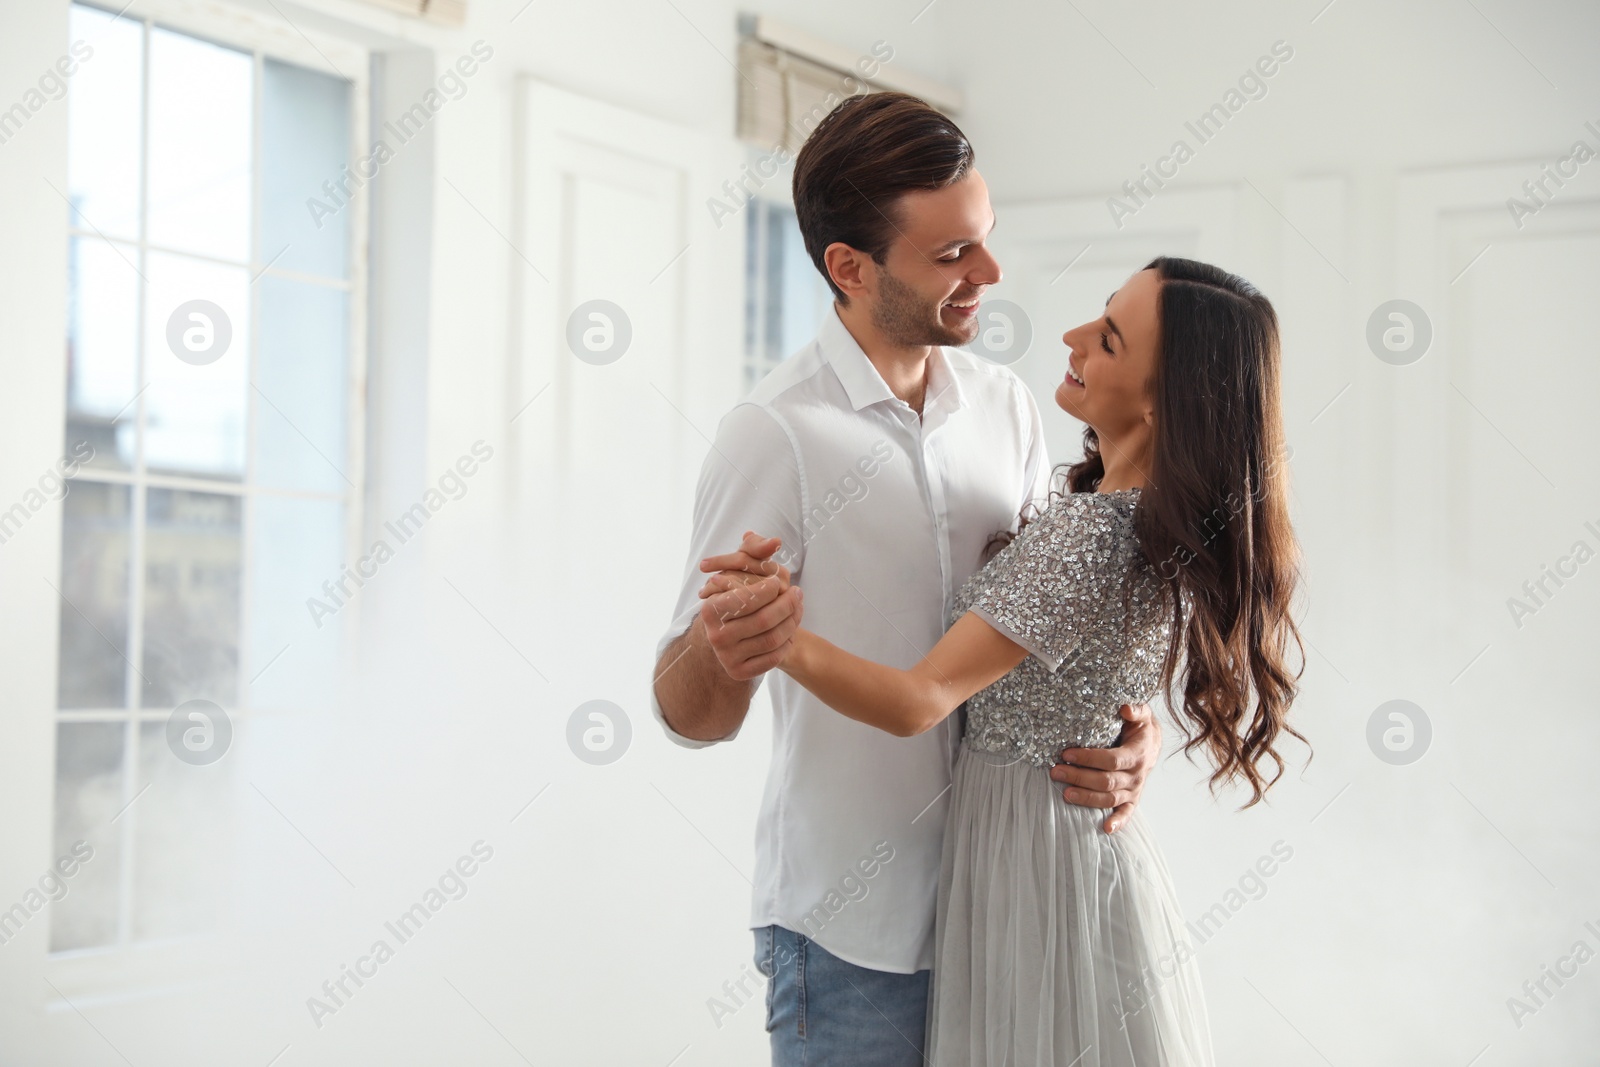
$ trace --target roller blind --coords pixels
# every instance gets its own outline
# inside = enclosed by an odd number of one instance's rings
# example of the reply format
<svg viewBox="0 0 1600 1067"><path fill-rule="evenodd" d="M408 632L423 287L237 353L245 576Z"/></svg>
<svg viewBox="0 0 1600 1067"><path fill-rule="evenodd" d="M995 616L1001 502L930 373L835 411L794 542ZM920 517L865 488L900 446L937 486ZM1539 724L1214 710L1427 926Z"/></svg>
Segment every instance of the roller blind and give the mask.
<svg viewBox="0 0 1600 1067"><path fill-rule="evenodd" d="M365 4L401 14L417 17L429 22L452 26L464 26L466 18L466 0L363 0Z"/></svg>
<svg viewBox="0 0 1600 1067"><path fill-rule="evenodd" d="M912 93L948 114L955 114L962 105L962 93L894 66L894 48L883 40L858 53L761 16L743 16L740 27L737 136L769 150L781 146L793 153L816 126L839 102L852 95L893 89Z"/></svg>
<svg viewBox="0 0 1600 1067"><path fill-rule="evenodd" d="M792 152L796 151L821 119L846 97L883 88L857 73L820 64L762 41L747 37L741 41L739 54L740 84L738 136L768 149L780 145Z"/></svg>

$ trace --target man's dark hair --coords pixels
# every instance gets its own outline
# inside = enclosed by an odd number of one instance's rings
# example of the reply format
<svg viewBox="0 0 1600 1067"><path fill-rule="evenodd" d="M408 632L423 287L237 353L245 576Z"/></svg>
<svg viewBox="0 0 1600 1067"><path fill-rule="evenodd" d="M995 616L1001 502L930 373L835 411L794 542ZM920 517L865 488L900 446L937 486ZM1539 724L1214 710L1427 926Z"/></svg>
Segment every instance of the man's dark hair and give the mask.
<svg viewBox="0 0 1600 1067"><path fill-rule="evenodd" d="M841 304L849 301L828 273L823 252L838 241L868 255L881 266L899 227L898 200L903 194L917 190L936 190L958 182L971 171L975 154L965 135L952 120L922 100L904 93L884 92L850 97L838 105L818 125L797 154L793 178L793 195L799 226L807 252Z"/></svg>

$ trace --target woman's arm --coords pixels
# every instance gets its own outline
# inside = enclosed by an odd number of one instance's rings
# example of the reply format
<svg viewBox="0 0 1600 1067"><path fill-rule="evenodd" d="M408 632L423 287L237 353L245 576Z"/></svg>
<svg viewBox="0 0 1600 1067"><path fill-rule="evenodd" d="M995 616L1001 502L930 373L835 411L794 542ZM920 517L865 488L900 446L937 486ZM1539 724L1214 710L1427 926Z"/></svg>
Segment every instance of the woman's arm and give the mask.
<svg viewBox="0 0 1600 1067"><path fill-rule="evenodd" d="M974 694L1005 675L1029 653L974 612L961 617L922 660L908 671L892 668L852 655L803 628L796 631L785 656L777 665L820 700L847 717L905 738L931 730ZM718 610L737 616L742 609L744 587L763 578L770 566L751 553L763 546L755 535L747 533L745 545L738 552L702 560L701 569L714 572L699 593L702 598L717 597ZM779 584L787 590L788 574L780 569Z"/></svg>
<svg viewBox="0 0 1600 1067"><path fill-rule="evenodd" d="M1005 675L1029 654L974 613L961 617L922 660L908 671L888 667L850 654L803 628L796 632L788 654L778 667L827 705L845 716L905 738L920 734L942 722L969 697Z"/></svg>

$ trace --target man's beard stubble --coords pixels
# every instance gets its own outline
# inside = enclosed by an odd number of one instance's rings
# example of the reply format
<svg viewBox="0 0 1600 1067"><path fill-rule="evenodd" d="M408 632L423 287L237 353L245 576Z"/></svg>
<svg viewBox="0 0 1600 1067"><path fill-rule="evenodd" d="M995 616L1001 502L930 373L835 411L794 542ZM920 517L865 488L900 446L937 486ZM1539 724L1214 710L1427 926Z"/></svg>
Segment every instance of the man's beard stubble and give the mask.
<svg viewBox="0 0 1600 1067"><path fill-rule="evenodd" d="M944 324L940 317L941 304L929 303L913 289L880 267L877 271L879 283L879 299L873 310L872 319L874 325L889 341L902 346L936 345L956 347L971 341L977 330L977 316L972 317L969 328L953 328Z"/></svg>

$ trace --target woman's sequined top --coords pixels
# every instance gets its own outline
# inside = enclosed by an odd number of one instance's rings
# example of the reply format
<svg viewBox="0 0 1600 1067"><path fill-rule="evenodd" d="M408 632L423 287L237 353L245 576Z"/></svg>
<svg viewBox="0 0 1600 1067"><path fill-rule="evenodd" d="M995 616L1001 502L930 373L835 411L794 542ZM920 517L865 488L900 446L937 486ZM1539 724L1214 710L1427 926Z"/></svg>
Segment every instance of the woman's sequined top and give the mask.
<svg viewBox="0 0 1600 1067"><path fill-rule="evenodd" d="M958 590L951 621L972 610L1033 654L966 703L965 742L973 747L1047 766L1056 763L1063 747L1107 747L1116 744L1122 724L1118 705L1145 703L1156 694L1169 640L1170 614L1161 581L1140 553L1132 521L1140 490L1134 489L1107 493L1081 492L1059 497Z"/></svg>

